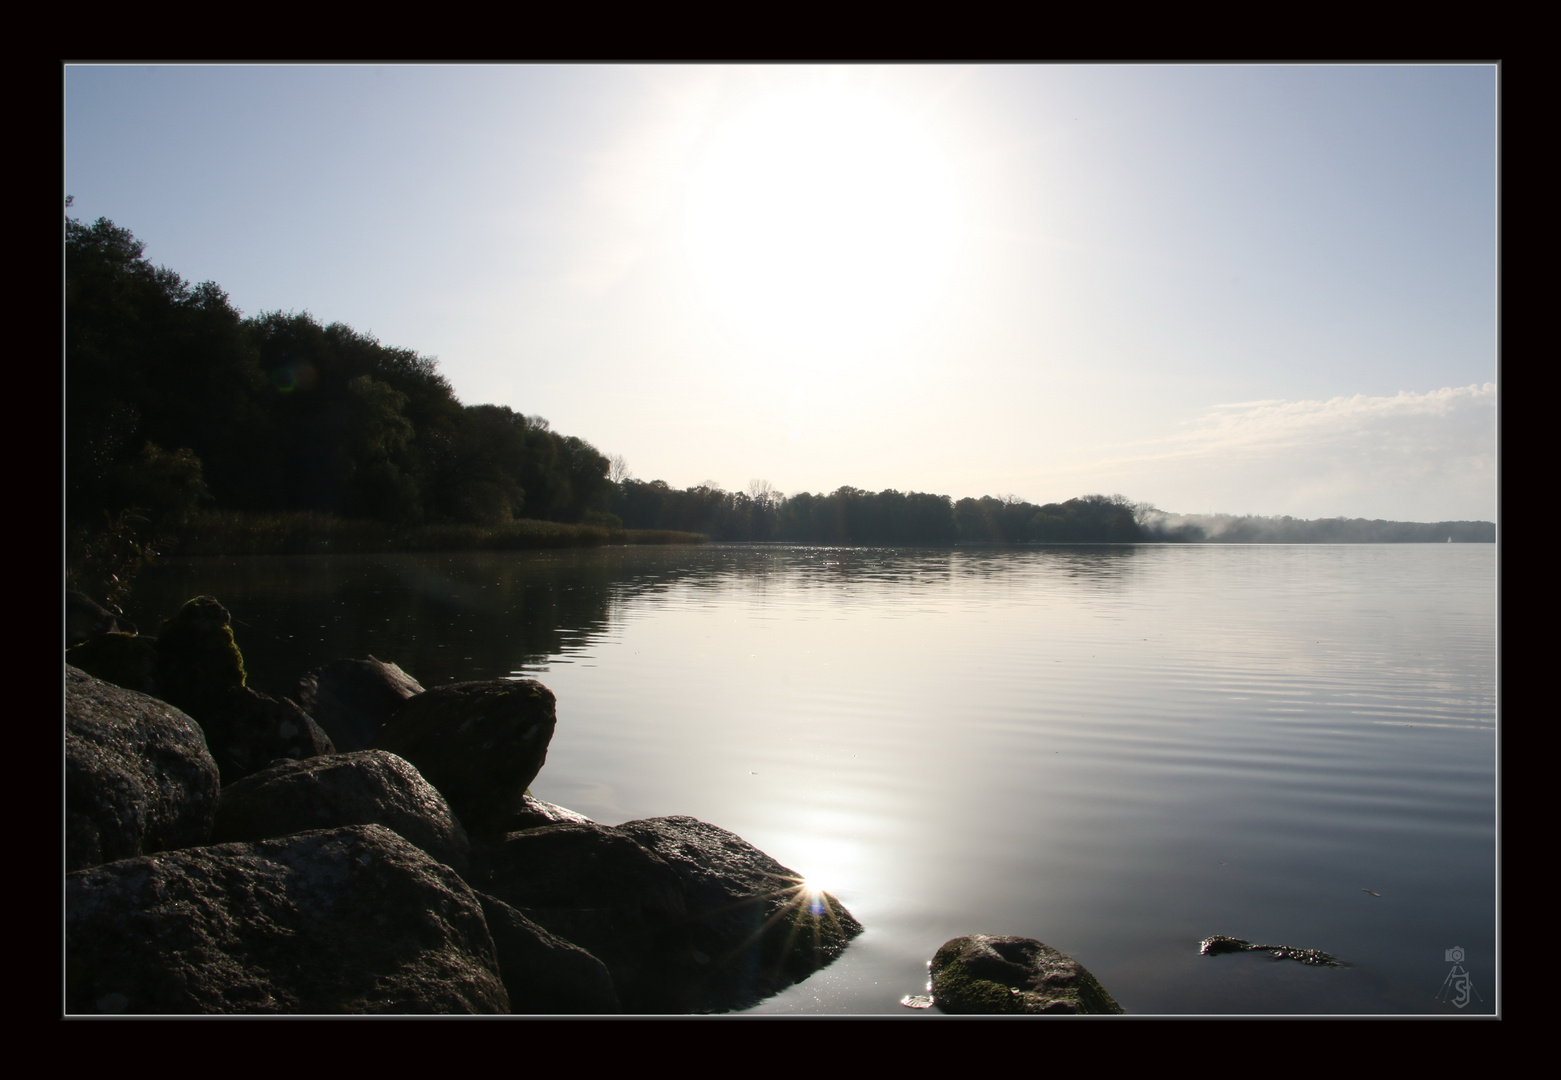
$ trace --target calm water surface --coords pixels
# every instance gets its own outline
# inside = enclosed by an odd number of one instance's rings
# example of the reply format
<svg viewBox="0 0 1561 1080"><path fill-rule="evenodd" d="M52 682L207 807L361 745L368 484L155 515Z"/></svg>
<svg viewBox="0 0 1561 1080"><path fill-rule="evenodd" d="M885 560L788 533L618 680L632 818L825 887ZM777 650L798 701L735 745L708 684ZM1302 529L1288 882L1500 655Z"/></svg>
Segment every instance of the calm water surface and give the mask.
<svg viewBox="0 0 1561 1080"><path fill-rule="evenodd" d="M143 628L194 593L213 593L232 610L254 687L291 696L298 673L341 655L394 660L428 686L471 678L537 677L557 693L559 726L534 793L608 823L686 813L730 829L833 891L868 928L838 963L753 1010L762 1013L878 1013L930 1019L897 1003L925 987L927 959L948 938L974 931L1035 937L1079 959L1131 1013L1491 1013L1497 993L1495 547L1487 544L1362 546L1110 546L1029 549L623 548L579 552L177 561L159 568L136 593ZM1201 958L1196 943L1213 933L1329 951L1349 966L1315 970L1256 954ZM1459 1010L1444 988L1457 946L1477 996Z"/></svg>

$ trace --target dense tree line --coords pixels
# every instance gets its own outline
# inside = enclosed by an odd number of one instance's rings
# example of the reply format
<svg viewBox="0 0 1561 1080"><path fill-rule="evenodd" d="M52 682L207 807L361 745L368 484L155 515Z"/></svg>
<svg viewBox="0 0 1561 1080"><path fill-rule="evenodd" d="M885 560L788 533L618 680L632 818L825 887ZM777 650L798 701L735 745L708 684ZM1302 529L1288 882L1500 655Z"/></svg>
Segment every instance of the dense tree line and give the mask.
<svg viewBox="0 0 1561 1080"><path fill-rule="evenodd" d="M91 225L66 220L66 506L68 523L87 528L131 511L160 523L176 522L206 505L249 511L310 510L403 525L436 522L499 524L523 517L575 523L603 514L611 491L607 458L581 439L553 432L546 421L494 405L463 406L430 358L389 346L341 324L322 325L309 314L274 312L244 319L216 283L192 284L144 259L142 242L104 218Z"/></svg>
<svg viewBox="0 0 1561 1080"><path fill-rule="evenodd" d="M104 566L131 565L142 553L133 536L180 522L205 506L256 512L305 510L400 525L455 523L490 526L526 519L703 533L717 540L845 544L1425 541L1495 539L1491 523L1413 523L1176 516L1115 496L1092 495L1038 506L1012 496L953 499L945 495L842 487L831 493L782 495L761 480L734 494L708 483L683 490L630 478L621 459L611 462L590 443L552 431L546 420L497 405L462 405L432 358L384 344L339 323L322 325L309 314L272 312L245 319L214 282L192 284L144 259L142 242L104 218L90 225L66 219L66 510L74 540Z"/></svg>
<svg viewBox="0 0 1561 1080"><path fill-rule="evenodd" d="M703 532L717 540L844 544L1053 543L1132 542L1141 539L1133 505L1123 497L1094 495L1038 506L1012 497L951 500L949 496L889 489L876 493L845 486L829 494L799 493L788 498L756 481L749 492L729 493L707 485L677 491L661 481L645 482L629 479L615 485L610 508L626 527L675 529Z"/></svg>
<svg viewBox="0 0 1561 1080"><path fill-rule="evenodd" d="M706 533L715 540L839 544L919 544L1236 543L1494 542L1494 523L1469 521L1422 523L1377 520L1170 514L1119 495L1090 495L1038 506L1011 496L953 499L943 495L885 490L877 494L846 486L828 494L802 493L787 497L756 480L748 492L727 492L708 484L677 491L664 482L626 479L614 485L609 508L629 528L673 529Z"/></svg>

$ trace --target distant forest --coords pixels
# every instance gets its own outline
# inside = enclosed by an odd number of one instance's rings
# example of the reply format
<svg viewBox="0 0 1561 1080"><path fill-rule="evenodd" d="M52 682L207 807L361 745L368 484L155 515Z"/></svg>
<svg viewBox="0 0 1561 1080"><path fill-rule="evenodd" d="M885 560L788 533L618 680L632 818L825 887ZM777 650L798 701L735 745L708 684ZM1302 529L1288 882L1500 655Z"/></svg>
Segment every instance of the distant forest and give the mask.
<svg viewBox="0 0 1561 1080"><path fill-rule="evenodd" d="M631 478L625 465L580 438L553 431L546 420L497 405L462 405L432 359L388 345L339 323L322 325L308 313L270 312L245 319L214 282L193 284L143 258L143 243L105 218L89 225L66 219L66 518L74 544L134 520L159 531L179 527L208 510L266 513L306 511L400 526L443 524L494 526L526 519L634 529L684 530L724 540L849 544L1168 542L1275 542L1494 541L1495 526L1481 521L1429 524L1277 518L1181 517L1117 496L1092 495L1039 506L1011 497L964 498L889 490L873 493L845 486L829 494L784 494L757 480L741 493L703 485L681 490Z"/></svg>

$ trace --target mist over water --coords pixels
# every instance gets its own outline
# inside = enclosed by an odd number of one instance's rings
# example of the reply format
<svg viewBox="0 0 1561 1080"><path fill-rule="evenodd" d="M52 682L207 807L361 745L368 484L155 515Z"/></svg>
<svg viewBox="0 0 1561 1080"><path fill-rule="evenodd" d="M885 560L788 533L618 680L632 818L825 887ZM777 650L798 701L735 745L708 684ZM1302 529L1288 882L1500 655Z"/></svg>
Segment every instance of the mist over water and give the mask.
<svg viewBox="0 0 1561 1080"><path fill-rule="evenodd" d="M923 989L926 961L945 939L972 931L1036 937L1084 962L1129 1012L1491 1012L1495 1002L1495 546L1492 545L1118 546L1009 549L872 549L735 546L499 554L180 561L159 568L136 592L143 629L195 592L213 593L228 606L256 688L289 695L297 674L340 655L396 661L428 687L460 678L538 677L558 695L559 725L536 794L605 822L688 813L736 832L839 896L868 929L836 964L759 1007L758 1012L911 1013L896 1002ZM1314 970L1256 955L1199 957L1197 941L1213 933L1329 951L1349 966ZM1461 1011L1438 998L1455 945L1480 997Z"/></svg>

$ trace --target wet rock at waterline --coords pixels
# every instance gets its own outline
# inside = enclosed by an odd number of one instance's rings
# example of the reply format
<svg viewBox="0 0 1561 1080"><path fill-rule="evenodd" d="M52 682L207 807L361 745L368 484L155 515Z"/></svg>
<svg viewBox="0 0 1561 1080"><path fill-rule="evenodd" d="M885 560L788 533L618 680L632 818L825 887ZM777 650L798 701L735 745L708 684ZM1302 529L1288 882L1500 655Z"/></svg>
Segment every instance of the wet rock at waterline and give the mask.
<svg viewBox="0 0 1561 1080"><path fill-rule="evenodd" d="M66 881L66 1008L73 1013L507 1013L510 1002L500 977L495 946L477 898L457 874L383 826L372 825L303 833L282 839L199 848L122 861L71 874Z"/></svg>
<svg viewBox="0 0 1561 1080"><path fill-rule="evenodd" d="M524 796L520 809L504 820L497 832L506 833L555 824L596 824L591 819L572 810L538 799L529 793Z"/></svg>
<svg viewBox="0 0 1561 1080"><path fill-rule="evenodd" d="M942 1010L952 1013L987 1014L1120 1014L1124 1010L1083 966L1064 954L1032 938L975 934L950 940L937 951L931 963L932 997Z"/></svg>
<svg viewBox="0 0 1561 1080"><path fill-rule="evenodd" d="M1339 967L1341 963L1328 953L1313 949L1305 949L1287 946L1254 944L1246 940L1220 935L1214 935L1200 941L1200 955L1217 955L1236 952L1263 951L1275 959L1290 959L1309 966Z"/></svg>
<svg viewBox="0 0 1561 1080"><path fill-rule="evenodd" d="M803 878L732 832L685 815L630 821L617 827L672 867L683 883L692 946L701 957L688 995L699 1000L700 1011L735 1008L760 1001L835 960L863 927L834 896L809 888Z"/></svg>
<svg viewBox="0 0 1561 1080"><path fill-rule="evenodd" d="M555 725L555 696L535 680L496 680L451 684L407 698L381 733L374 746L406 758L447 800L471 833L493 835L524 806L527 790L543 765Z"/></svg>
<svg viewBox="0 0 1561 1080"><path fill-rule="evenodd" d="M212 839L214 843L260 840L304 831L370 824L384 825L438 861L464 872L470 851L468 836L441 794L407 761L385 751L373 750L281 762L223 788Z"/></svg>
<svg viewBox="0 0 1561 1080"><path fill-rule="evenodd" d="M496 947L501 971L514 1013L588 1014L613 1014L622 1012L613 981L605 965L591 953L552 934L509 905L488 894L476 892Z"/></svg>
<svg viewBox="0 0 1561 1080"><path fill-rule="evenodd" d="M474 844L472 882L474 887L495 896L553 934L587 950L608 967L625 1012L684 1012L682 989L697 963L687 930L688 912L681 879L670 866L625 834L604 825L571 823L517 831L496 842Z"/></svg>
<svg viewBox="0 0 1561 1080"><path fill-rule="evenodd" d="M371 656L364 660L337 659L301 678L298 688L298 702L327 731L338 751L347 752L365 749L371 746L393 713L409 698L424 692L424 688L396 664L382 662Z"/></svg>
<svg viewBox="0 0 1561 1080"><path fill-rule="evenodd" d="M217 807L219 774L197 723L164 701L108 683L66 666L66 865L68 871L158 851L204 844L209 840Z"/></svg>
<svg viewBox="0 0 1561 1080"><path fill-rule="evenodd" d="M688 816L639 820L614 828L592 823L563 823L515 832L474 852L476 887L490 892L554 934L587 949L607 964L626 1012L719 1012L751 1006L833 961L863 928L835 898L806 889L800 876L732 833Z"/></svg>

